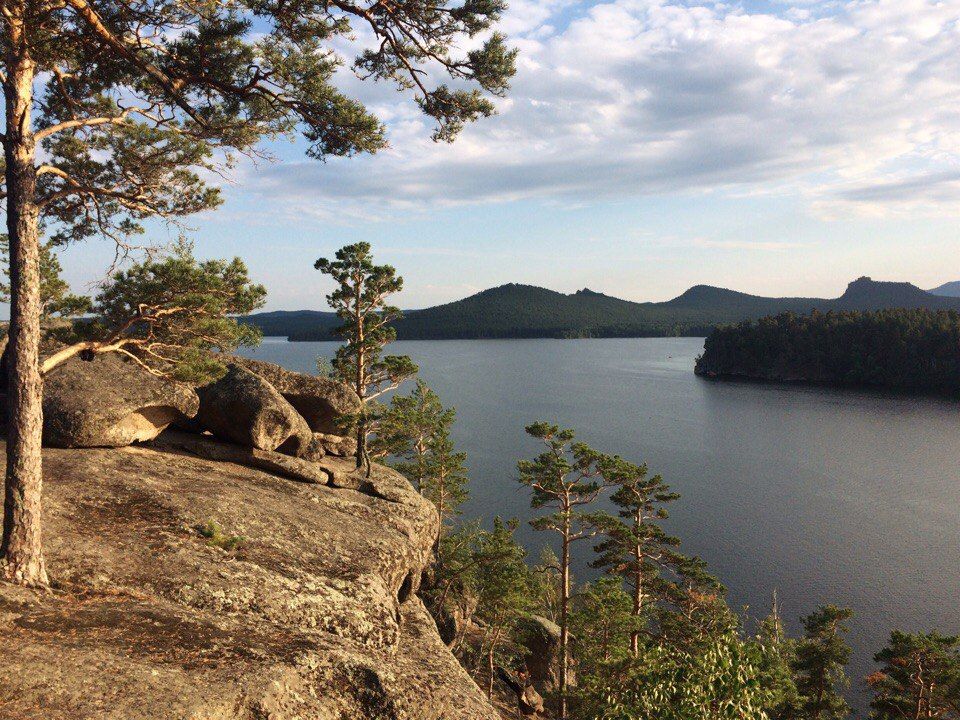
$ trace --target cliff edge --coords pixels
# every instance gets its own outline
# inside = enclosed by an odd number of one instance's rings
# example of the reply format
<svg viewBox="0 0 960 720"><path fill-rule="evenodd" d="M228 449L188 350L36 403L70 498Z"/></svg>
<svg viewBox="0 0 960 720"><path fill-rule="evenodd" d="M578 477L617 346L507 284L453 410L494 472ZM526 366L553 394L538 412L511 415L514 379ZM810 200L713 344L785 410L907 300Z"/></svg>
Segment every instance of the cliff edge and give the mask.
<svg viewBox="0 0 960 720"><path fill-rule="evenodd" d="M46 594L0 584L0 716L12 720L162 720L349 720L495 720L498 715L443 643L416 593L439 524L435 509L394 471L375 465L370 480L354 474L350 460L327 456L315 463L321 482L300 482L239 464L210 460L185 451L198 438L167 431L150 445L110 449L44 449L45 548L54 588ZM209 537L213 522L230 541Z"/></svg>

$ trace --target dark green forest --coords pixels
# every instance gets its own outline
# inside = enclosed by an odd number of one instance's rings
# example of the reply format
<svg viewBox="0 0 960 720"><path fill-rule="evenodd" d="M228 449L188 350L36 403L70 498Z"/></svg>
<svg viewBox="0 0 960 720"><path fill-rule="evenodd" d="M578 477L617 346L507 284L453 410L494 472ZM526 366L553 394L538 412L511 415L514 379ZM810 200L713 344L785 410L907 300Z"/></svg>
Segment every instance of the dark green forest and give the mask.
<svg viewBox="0 0 960 720"><path fill-rule="evenodd" d="M888 309L872 312L814 312L809 315L786 313L715 329L706 339L704 352L697 362L696 373L710 377L727 377L933 392L955 396L960 395L960 312L919 309Z"/></svg>
<svg viewBox="0 0 960 720"><path fill-rule="evenodd" d="M907 283L880 282L861 278L849 284L843 296L833 299L788 297L784 298L763 297L705 285L696 285L670 301L640 303L620 299L586 289L567 294L529 285L510 284L486 290L462 300L424 309L404 311L404 317L395 324L398 339L589 338L688 336L706 336L717 326L785 312L808 313L815 309L820 311L867 310L896 307L960 310L960 298L937 297ZM331 340L340 321L330 312L305 310L261 313L245 318L244 322L258 326L266 336L285 336L294 341Z"/></svg>

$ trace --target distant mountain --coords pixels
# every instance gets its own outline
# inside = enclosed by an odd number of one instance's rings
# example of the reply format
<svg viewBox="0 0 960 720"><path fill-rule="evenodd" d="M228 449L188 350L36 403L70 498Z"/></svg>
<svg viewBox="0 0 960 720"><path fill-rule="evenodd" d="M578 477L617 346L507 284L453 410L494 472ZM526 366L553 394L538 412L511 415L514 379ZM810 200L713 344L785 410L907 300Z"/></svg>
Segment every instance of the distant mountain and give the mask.
<svg viewBox="0 0 960 720"><path fill-rule="evenodd" d="M953 282L948 282L928 291L930 293L934 295L948 297L960 297L960 281L951 281Z"/></svg>
<svg viewBox="0 0 960 720"><path fill-rule="evenodd" d="M714 326L785 312L808 313L813 310L875 310L894 307L960 310L960 298L935 296L908 283L882 282L863 277L850 283L844 294L836 299L763 297L706 285L696 285L670 301L640 303L623 300L587 289L569 295L530 285L510 284L486 290L461 300L425 309L408 311L396 327L399 339L464 339L483 338L699 336L708 334ZM254 314L244 320L262 328L265 335L287 336L292 340L332 339L331 330L340 323L331 312L297 311Z"/></svg>
<svg viewBox="0 0 960 720"><path fill-rule="evenodd" d="M245 318L241 318L241 321L260 327L265 336L288 336L314 332L321 328L328 332L340 324L334 312L325 311L300 310L298 311L276 311L257 313Z"/></svg>

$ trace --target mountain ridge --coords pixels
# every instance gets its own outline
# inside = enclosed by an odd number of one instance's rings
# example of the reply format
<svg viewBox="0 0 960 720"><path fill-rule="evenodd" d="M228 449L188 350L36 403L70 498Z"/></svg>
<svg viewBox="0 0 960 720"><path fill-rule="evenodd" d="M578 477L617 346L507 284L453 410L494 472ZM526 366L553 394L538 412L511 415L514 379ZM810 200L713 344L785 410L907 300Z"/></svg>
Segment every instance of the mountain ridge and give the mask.
<svg viewBox="0 0 960 720"><path fill-rule="evenodd" d="M960 281L950 281L930 290L926 291L934 295L946 297L960 297Z"/></svg>
<svg viewBox="0 0 960 720"><path fill-rule="evenodd" d="M960 310L960 298L931 294L907 282L880 281L863 276L851 282L839 298L789 297L765 297L705 284L694 285L676 297L662 302L635 302L584 288L568 294L532 285L511 283L489 288L462 299L427 308L408 311L396 325L399 339L458 339L687 336L707 335L714 326L786 312L804 313L833 310L862 311L897 307ZM304 310L260 313L242 319L261 328L265 335L285 336L294 341L335 339L331 331L340 323L333 312Z"/></svg>

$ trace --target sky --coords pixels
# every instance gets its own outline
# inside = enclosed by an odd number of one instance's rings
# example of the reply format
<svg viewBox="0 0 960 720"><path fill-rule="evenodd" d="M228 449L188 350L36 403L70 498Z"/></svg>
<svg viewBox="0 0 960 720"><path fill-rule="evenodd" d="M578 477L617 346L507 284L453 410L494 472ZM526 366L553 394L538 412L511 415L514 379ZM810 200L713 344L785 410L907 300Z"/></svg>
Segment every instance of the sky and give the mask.
<svg viewBox="0 0 960 720"><path fill-rule="evenodd" d="M960 276L960 0L752 0L740 2L645 0L513 0L500 26L519 50L518 71L507 99L497 100L498 115L469 126L454 145L431 142L432 127L411 99L387 85L360 81L345 68L337 81L345 91L363 100L387 125L390 147L375 155L319 162L305 157L303 142L279 141L266 146L274 161L241 162L224 188L225 205L188 221L199 256L241 256L269 293L268 309L324 308L329 285L312 264L350 241L369 240L378 260L392 264L406 280L398 304L411 309L446 302L507 282L530 283L570 293L583 287L632 300L666 300L699 282L765 295L837 296L858 276L909 281L927 289ZM61 252L67 279L82 292L102 276L112 256L108 242L89 241ZM173 233L157 228L152 239L166 243Z"/></svg>

